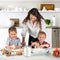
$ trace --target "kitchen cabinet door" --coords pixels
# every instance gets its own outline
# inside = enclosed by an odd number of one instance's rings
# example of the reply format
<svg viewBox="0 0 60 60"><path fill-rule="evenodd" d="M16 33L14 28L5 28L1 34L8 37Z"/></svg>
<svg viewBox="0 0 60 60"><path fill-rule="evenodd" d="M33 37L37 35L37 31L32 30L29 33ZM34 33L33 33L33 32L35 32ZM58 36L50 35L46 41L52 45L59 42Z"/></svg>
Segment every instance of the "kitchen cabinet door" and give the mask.
<svg viewBox="0 0 60 60"><path fill-rule="evenodd" d="M59 47L59 29L52 29L52 47L54 48L55 47Z"/></svg>

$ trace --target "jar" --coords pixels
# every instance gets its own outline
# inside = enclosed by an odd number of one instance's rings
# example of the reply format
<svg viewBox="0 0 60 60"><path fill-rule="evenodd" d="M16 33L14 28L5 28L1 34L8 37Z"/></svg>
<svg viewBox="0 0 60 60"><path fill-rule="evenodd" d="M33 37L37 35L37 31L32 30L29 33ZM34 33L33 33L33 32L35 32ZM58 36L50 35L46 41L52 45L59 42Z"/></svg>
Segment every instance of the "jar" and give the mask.
<svg viewBox="0 0 60 60"><path fill-rule="evenodd" d="M24 56L31 56L31 47L30 46L26 46L25 48L24 46Z"/></svg>

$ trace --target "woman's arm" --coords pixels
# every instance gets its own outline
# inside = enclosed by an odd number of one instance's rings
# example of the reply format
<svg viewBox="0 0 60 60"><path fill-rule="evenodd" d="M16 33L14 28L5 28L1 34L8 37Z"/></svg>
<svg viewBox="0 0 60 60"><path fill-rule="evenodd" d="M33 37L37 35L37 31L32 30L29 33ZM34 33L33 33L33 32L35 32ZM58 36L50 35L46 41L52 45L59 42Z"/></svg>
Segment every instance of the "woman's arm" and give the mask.
<svg viewBox="0 0 60 60"><path fill-rule="evenodd" d="M24 46L26 45L25 41L25 37L22 37L22 44L21 42L22 46Z"/></svg>
<svg viewBox="0 0 60 60"><path fill-rule="evenodd" d="M27 33L28 29L27 25L24 24L21 35L22 35L22 45L23 47L26 43L25 42L26 31Z"/></svg>

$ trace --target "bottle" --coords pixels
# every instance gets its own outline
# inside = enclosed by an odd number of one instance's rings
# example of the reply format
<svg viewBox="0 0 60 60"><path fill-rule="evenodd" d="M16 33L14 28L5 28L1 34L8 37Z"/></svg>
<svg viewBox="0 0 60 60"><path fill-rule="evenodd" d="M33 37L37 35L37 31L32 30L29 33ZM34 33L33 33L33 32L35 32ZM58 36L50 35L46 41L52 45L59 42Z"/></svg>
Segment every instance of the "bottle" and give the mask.
<svg viewBox="0 0 60 60"><path fill-rule="evenodd" d="M52 26L56 26L56 18L57 17L53 16L52 21Z"/></svg>
<svg viewBox="0 0 60 60"><path fill-rule="evenodd" d="M43 7L42 11L47 11L45 7Z"/></svg>

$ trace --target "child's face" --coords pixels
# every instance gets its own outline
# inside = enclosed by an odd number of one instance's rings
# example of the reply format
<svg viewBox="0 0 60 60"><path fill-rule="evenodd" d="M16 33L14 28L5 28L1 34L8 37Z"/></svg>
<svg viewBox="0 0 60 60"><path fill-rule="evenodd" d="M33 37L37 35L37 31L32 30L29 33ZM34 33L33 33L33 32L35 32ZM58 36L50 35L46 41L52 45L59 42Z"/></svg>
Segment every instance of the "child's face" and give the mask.
<svg viewBox="0 0 60 60"><path fill-rule="evenodd" d="M35 18L37 17L31 14L30 15L30 20L34 22L35 22L37 18Z"/></svg>
<svg viewBox="0 0 60 60"><path fill-rule="evenodd" d="M9 35L11 39L15 40L17 36L16 37L17 33L14 31L10 31Z"/></svg>
<svg viewBox="0 0 60 60"><path fill-rule="evenodd" d="M46 39L46 35L44 34L39 34L38 37L39 41L42 42Z"/></svg>

